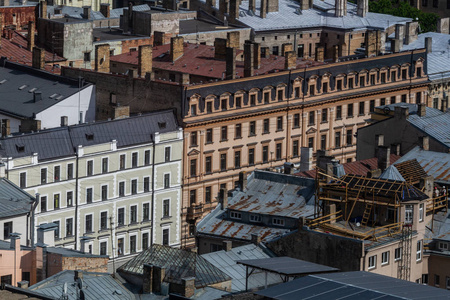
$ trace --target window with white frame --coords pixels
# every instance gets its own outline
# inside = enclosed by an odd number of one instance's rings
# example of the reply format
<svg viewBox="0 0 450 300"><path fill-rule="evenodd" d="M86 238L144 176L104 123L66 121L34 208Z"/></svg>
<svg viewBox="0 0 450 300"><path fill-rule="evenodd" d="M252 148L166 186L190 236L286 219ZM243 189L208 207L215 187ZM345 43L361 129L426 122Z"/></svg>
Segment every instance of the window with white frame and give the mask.
<svg viewBox="0 0 450 300"><path fill-rule="evenodd" d="M439 242L439 249L442 250L448 250L448 244L444 242Z"/></svg>
<svg viewBox="0 0 450 300"><path fill-rule="evenodd" d="M99 243L100 253L100 255L107 255L107 242L105 241L103 241Z"/></svg>
<svg viewBox="0 0 450 300"><path fill-rule="evenodd" d="M382 255L382 259L381 263L382 265L386 265L389 264L390 251L385 251L387 252L383 252Z"/></svg>
<svg viewBox="0 0 450 300"><path fill-rule="evenodd" d="M284 226L284 219L278 218L273 218L272 221L273 225L282 226Z"/></svg>
<svg viewBox="0 0 450 300"><path fill-rule="evenodd" d="M400 247L395 249L395 253L394 257L395 261L401 260L402 258L402 248Z"/></svg>
<svg viewBox="0 0 450 300"><path fill-rule="evenodd" d="M250 222L261 222L262 220L262 219L261 215L253 214L251 214L250 217Z"/></svg>
<svg viewBox="0 0 450 300"><path fill-rule="evenodd" d="M419 205L419 220L421 223L424 219L424 204L422 203L420 204Z"/></svg>
<svg viewBox="0 0 450 300"><path fill-rule="evenodd" d="M423 241L421 240L417 242L416 255L416 260L418 261L422 259L422 243Z"/></svg>
<svg viewBox="0 0 450 300"><path fill-rule="evenodd" d="M368 268L369 270L374 268L376 267L376 263L377 257L375 254L374 256L370 256L368 260Z"/></svg>
<svg viewBox="0 0 450 300"><path fill-rule="evenodd" d="M406 205L405 208L405 223L407 224L411 224L413 221L413 205Z"/></svg>
<svg viewBox="0 0 450 300"><path fill-rule="evenodd" d="M168 217L170 216L170 199L164 199L163 202L163 217L167 218Z"/></svg>
<svg viewBox="0 0 450 300"><path fill-rule="evenodd" d="M240 212L231 211L230 214L230 218L235 219L241 219L242 217L242 216Z"/></svg>
<svg viewBox="0 0 450 300"><path fill-rule="evenodd" d="M165 245L169 245L169 228L165 228L167 229L163 229L162 236L162 244Z"/></svg>

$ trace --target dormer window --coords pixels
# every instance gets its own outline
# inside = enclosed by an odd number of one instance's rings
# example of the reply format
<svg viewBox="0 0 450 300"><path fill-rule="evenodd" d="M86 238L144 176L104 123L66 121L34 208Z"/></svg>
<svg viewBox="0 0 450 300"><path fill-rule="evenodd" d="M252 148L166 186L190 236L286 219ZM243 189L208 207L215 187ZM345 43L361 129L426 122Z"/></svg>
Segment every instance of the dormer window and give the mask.
<svg viewBox="0 0 450 300"><path fill-rule="evenodd" d="M92 133L86 133L85 135L87 140L93 140L94 138L94 134Z"/></svg>
<svg viewBox="0 0 450 300"><path fill-rule="evenodd" d="M230 214L230 218L232 219L236 219L240 220L242 217L241 213L239 212L231 211Z"/></svg>
<svg viewBox="0 0 450 300"><path fill-rule="evenodd" d="M272 221L273 225L280 226L284 226L284 219L278 218L273 218Z"/></svg>
<svg viewBox="0 0 450 300"><path fill-rule="evenodd" d="M260 215L252 214L250 216L250 222L260 222L262 221L262 217Z"/></svg>
<svg viewBox="0 0 450 300"><path fill-rule="evenodd" d="M166 122L158 122L158 126L161 130L162 129L166 128Z"/></svg>

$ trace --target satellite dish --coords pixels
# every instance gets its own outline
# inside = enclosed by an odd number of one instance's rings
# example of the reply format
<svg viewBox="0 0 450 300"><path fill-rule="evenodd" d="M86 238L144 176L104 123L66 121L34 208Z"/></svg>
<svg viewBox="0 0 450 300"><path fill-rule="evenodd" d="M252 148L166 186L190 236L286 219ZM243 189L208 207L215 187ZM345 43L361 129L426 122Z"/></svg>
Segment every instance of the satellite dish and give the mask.
<svg viewBox="0 0 450 300"><path fill-rule="evenodd" d="M386 106L383 108L383 112L386 114L389 114L391 110L390 107Z"/></svg>
<svg viewBox="0 0 450 300"><path fill-rule="evenodd" d="M361 225L360 222L357 222L356 225L358 227L362 226Z"/></svg>

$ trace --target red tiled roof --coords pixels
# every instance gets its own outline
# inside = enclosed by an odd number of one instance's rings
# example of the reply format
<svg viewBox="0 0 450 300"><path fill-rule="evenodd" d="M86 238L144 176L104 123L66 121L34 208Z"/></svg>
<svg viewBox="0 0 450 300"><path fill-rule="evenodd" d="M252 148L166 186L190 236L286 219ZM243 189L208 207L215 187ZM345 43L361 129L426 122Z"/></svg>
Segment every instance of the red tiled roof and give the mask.
<svg viewBox="0 0 450 300"><path fill-rule="evenodd" d="M169 53L170 49L170 44L153 47L153 66L154 68L167 70L214 78L221 79L226 69L226 60L214 59L215 48L211 46L185 43L183 56L178 59L172 64ZM261 69L254 69L254 74L264 74L274 70L284 70L285 58L282 56L276 56L272 55L268 58L261 58ZM134 65L138 65L138 50L110 57L111 62L117 62L130 64ZM309 61L297 59L297 68L303 67L307 62L309 66L321 65L325 63L314 61ZM236 71L240 77L244 76L244 61L236 61ZM237 55L242 54L243 50L238 50Z"/></svg>
<svg viewBox="0 0 450 300"><path fill-rule="evenodd" d="M32 52L27 49L27 39L23 35L16 31L14 31L10 40L5 37L1 38L0 56L7 57L8 60L22 64L30 66L32 65ZM51 52L45 50L45 63L52 63L54 58L55 62L65 61L66 59L57 55L53 56ZM46 65L45 68L48 71L52 71L52 65ZM59 72L60 68L54 68L54 72Z"/></svg>
<svg viewBox="0 0 450 300"><path fill-rule="evenodd" d="M378 169L378 161L377 157L343 164L344 169L346 174L358 175L363 176L367 176L368 171ZM308 170L310 171L305 171L297 173L294 175L304 177L315 178L316 170ZM390 158L390 164L393 164L401 157L391 153Z"/></svg>

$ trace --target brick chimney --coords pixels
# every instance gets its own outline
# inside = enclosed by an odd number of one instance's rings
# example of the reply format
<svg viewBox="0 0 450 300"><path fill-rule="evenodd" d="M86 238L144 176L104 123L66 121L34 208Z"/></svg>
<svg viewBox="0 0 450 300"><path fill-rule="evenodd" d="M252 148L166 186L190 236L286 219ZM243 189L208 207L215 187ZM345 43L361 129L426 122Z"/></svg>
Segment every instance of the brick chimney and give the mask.
<svg viewBox="0 0 450 300"><path fill-rule="evenodd" d="M253 56L254 62L253 64L254 68L259 69L261 65L261 45L258 43L253 43L254 47L253 46L254 51L254 55Z"/></svg>
<svg viewBox="0 0 450 300"><path fill-rule="evenodd" d="M158 31L154 31L154 38L153 45L156 46L160 46L166 44L165 39L165 32Z"/></svg>
<svg viewBox="0 0 450 300"><path fill-rule="evenodd" d="M408 45L417 40L418 38L418 27L419 25L417 21L413 21L415 22L407 22L406 25L405 44Z"/></svg>
<svg viewBox="0 0 450 300"><path fill-rule="evenodd" d="M6 137L6 136L10 135L10 119L2 119L1 122L1 135L2 137Z"/></svg>
<svg viewBox="0 0 450 300"><path fill-rule="evenodd" d="M279 10L279 0L267 0L267 12L278 12Z"/></svg>
<svg viewBox="0 0 450 300"><path fill-rule="evenodd" d="M228 47L226 49L226 79L235 79L236 77L236 48L232 48Z"/></svg>
<svg viewBox="0 0 450 300"><path fill-rule="evenodd" d="M342 17L347 15L347 0L335 0L335 16L338 17Z"/></svg>
<svg viewBox="0 0 450 300"><path fill-rule="evenodd" d="M380 48L378 44L382 42L378 39L378 36L377 31L370 30L366 32L365 37L365 54L367 57L376 56L379 52L379 48Z"/></svg>
<svg viewBox="0 0 450 300"><path fill-rule="evenodd" d="M420 117L425 117L426 115L426 105L424 103L421 103L417 104L417 115Z"/></svg>
<svg viewBox="0 0 450 300"><path fill-rule="evenodd" d="M101 3L100 6L100 11L103 15L106 18L110 18L110 4L108 3Z"/></svg>
<svg viewBox="0 0 450 300"><path fill-rule="evenodd" d="M297 65L297 57L295 52L294 51L290 51L285 53L285 69L295 69Z"/></svg>
<svg viewBox="0 0 450 300"><path fill-rule="evenodd" d="M401 24L396 24L395 27L395 39L399 41L399 48L400 50L403 46L404 37L405 31L405 25Z"/></svg>
<svg viewBox="0 0 450 300"><path fill-rule="evenodd" d="M426 37L425 40L425 45L426 53L432 53L432 37Z"/></svg>
<svg viewBox="0 0 450 300"><path fill-rule="evenodd" d="M244 46L244 75L245 77L249 77L253 76L254 70L253 72L254 66L254 45L251 43L245 43Z"/></svg>
<svg viewBox="0 0 450 300"><path fill-rule="evenodd" d="M325 47L321 46L316 49L315 58L315 60L319 62L323 62L324 60L324 48Z"/></svg>
<svg viewBox="0 0 450 300"><path fill-rule="evenodd" d="M257 234L253 233L252 235L251 233L251 242L255 245L259 245L261 242L261 236Z"/></svg>
<svg viewBox="0 0 450 300"><path fill-rule="evenodd" d="M448 17L446 18L442 18L438 19L437 24L437 32L440 33L449 34L450 28L450 18Z"/></svg>
<svg viewBox="0 0 450 300"><path fill-rule="evenodd" d="M29 21L28 24L28 28L27 49L30 51L32 51L35 45L35 28L34 23L33 21Z"/></svg>
<svg viewBox="0 0 450 300"><path fill-rule="evenodd" d="M154 266L153 267L153 280L152 285L154 294L155 293L160 293L161 291L161 284L163 283L165 276L166 269L164 267Z"/></svg>
<svg viewBox="0 0 450 300"><path fill-rule="evenodd" d="M398 53L400 50L400 41L398 39L395 39L391 40L391 51L394 53Z"/></svg>
<svg viewBox="0 0 450 300"><path fill-rule="evenodd" d="M408 107L402 106L396 106L394 112L394 117L397 119L407 119L409 115L409 111Z"/></svg>
<svg viewBox="0 0 450 300"><path fill-rule="evenodd" d="M182 290L183 288L182 296L183 296L190 299L190 298L194 296L195 290L195 277L187 277L181 279L182 283Z"/></svg>
<svg viewBox="0 0 450 300"><path fill-rule="evenodd" d="M249 0L249 5L248 10L253 12L254 13L255 13L256 7L256 0Z"/></svg>
<svg viewBox="0 0 450 300"><path fill-rule="evenodd" d="M95 71L100 72L109 73L110 71L110 45L108 44L102 44L100 45L96 45L95 48Z"/></svg>
<svg viewBox="0 0 450 300"><path fill-rule="evenodd" d="M40 18L47 19L47 1L40 1L39 4L39 14Z"/></svg>
<svg viewBox="0 0 450 300"><path fill-rule="evenodd" d="M130 116L130 107L128 106L127 106L118 105L114 106L112 119L116 120L117 119L121 119L126 118Z"/></svg>
<svg viewBox="0 0 450 300"><path fill-rule="evenodd" d="M227 47L229 47L239 49L240 47L240 32L238 31L227 32Z"/></svg>
<svg viewBox="0 0 450 300"><path fill-rule="evenodd" d="M152 46L150 45L140 45L138 49L138 76L140 77L144 77L146 73L151 72L152 72Z"/></svg>
<svg viewBox="0 0 450 300"><path fill-rule="evenodd" d="M219 38L215 38L214 44L215 52L215 59L226 59L226 55L227 41L226 39Z"/></svg>
<svg viewBox="0 0 450 300"><path fill-rule="evenodd" d="M221 201L222 207L223 210L227 209L228 205L228 192L227 188L224 188L220 189L219 197Z"/></svg>
<svg viewBox="0 0 450 300"><path fill-rule="evenodd" d="M426 151L429 151L429 137L427 136L421 136L423 137L419 137L419 143L421 148Z"/></svg>
<svg viewBox="0 0 450 300"><path fill-rule="evenodd" d="M377 151L378 167L380 170L384 171L390 164L390 148L386 146L379 146Z"/></svg>
<svg viewBox="0 0 450 300"><path fill-rule="evenodd" d="M224 240L226 241L223 241L222 246L223 244L223 250L227 252L231 250L232 248L232 241L228 240Z"/></svg>
<svg viewBox="0 0 450 300"><path fill-rule="evenodd" d="M312 8L313 6L312 0L300 0L300 9L303 10L307 10Z"/></svg>
<svg viewBox="0 0 450 300"><path fill-rule="evenodd" d="M91 16L91 6L83 6L83 19L85 19L89 20Z"/></svg>
<svg viewBox="0 0 450 300"><path fill-rule="evenodd" d="M286 52L294 51L293 50L293 45L290 43L286 43L282 44L282 54L280 55L285 56Z"/></svg>
<svg viewBox="0 0 450 300"><path fill-rule="evenodd" d="M230 10L229 12L230 3L229 0L219 0L219 11L221 15L229 14Z"/></svg>
<svg viewBox="0 0 450 300"><path fill-rule="evenodd" d="M368 0L357 0L357 15L361 17L366 17L366 15L368 11L369 7Z"/></svg>
<svg viewBox="0 0 450 300"><path fill-rule="evenodd" d="M239 19L239 6L240 0L230 0L229 4L230 8L230 12L229 15L231 20L235 20L234 21Z"/></svg>
<svg viewBox="0 0 450 300"><path fill-rule="evenodd" d="M171 38L170 51L170 60L173 62L183 56L184 50L184 38L182 37L173 37Z"/></svg>
<svg viewBox="0 0 450 300"><path fill-rule="evenodd" d="M247 173L244 171L243 171L239 173L239 182L240 188L242 191L246 191L247 189Z"/></svg>
<svg viewBox="0 0 450 300"><path fill-rule="evenodd" d="M36 47L33 48L32 57L32 67L38 69L44 69L45 61L45 52L43 49Z"/></svg>
<svg viewBox="0 0 450 300"><path fill-rule="evenodd" d="M153 292L153 285L152 287L153 279L153 265L149 264L143 264L143 284L142 288L143 290L143 294L149 294Z"/></svg>
<svg viewBox="0 0 450 300"><path fill-rule="evenodd" d="M267 10L267 1L269 0L261 0L260 3L261 3L260 10L260 18L266 18Z"/></svg>

